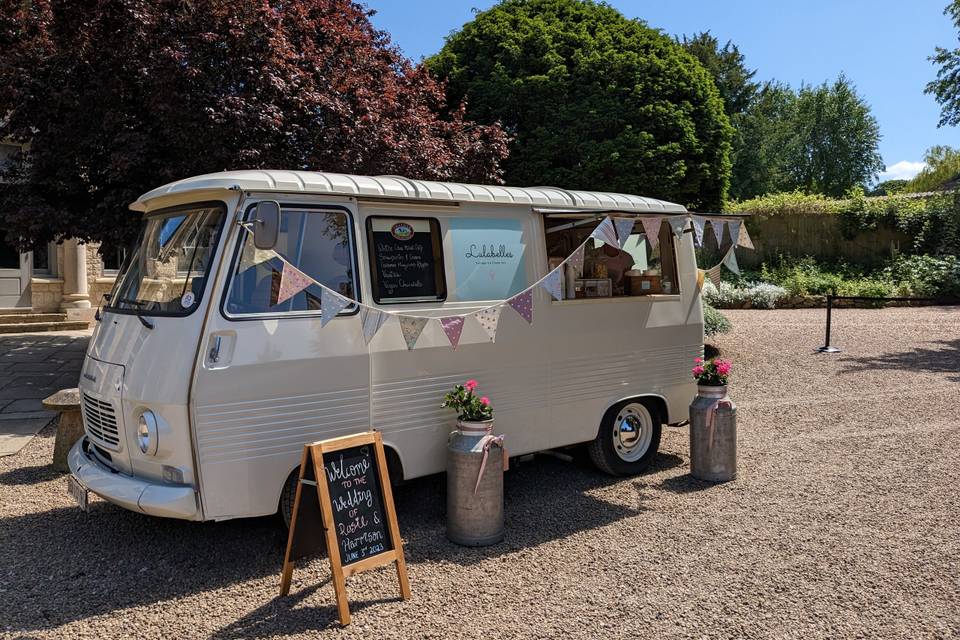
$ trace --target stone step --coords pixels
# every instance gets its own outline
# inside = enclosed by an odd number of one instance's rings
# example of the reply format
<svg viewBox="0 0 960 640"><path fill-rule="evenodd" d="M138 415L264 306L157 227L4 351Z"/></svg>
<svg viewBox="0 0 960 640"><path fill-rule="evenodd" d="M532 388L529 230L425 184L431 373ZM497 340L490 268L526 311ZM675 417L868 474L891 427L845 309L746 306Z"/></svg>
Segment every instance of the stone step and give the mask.
<svg viewBox="0 0 960 640"><path fill-rule="evenodd" d="M0 314L5 315L19 315L30 314L32 313L32 309L28 307L14 307L12 308L0 308Z"/></svg>
<svg viewBox="0 0 960 640"><path fill-rule="evenodd" d="M58 331L77 330L84 330L89 328L89 323L82 321L57 321L53 322L35 322L13 323L0 324L0 334L24 333Z"/></svg>
<svg viewBox="0 0 960 640"><path fill-rule="evenodd" d="M61 322L66 320L67 316L65 313L26 313L8 314L4 312L0 314L0 324L34 323Z"/></svg>

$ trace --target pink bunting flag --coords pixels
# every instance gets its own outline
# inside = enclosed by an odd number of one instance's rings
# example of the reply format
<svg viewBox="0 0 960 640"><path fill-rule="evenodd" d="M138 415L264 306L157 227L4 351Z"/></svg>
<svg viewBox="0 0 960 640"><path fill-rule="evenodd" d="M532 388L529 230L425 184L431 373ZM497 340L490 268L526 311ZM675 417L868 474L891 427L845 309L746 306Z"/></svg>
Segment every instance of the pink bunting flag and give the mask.
<svg viewBox="0 0 960 640"><path fill-rule="evenodd" d="M278 305L284 302L308 287L315 281L285 261L284 260L281 276L281 280L276 304Z"/></svg>
<svg viewBox="0 0 960 640"><path fill-rule="evenodd" d="M590 236L612 246L619 246L616 231L611 219L608 215L594 230Z"/></svg>
<svg viewBox="0 0 960 640"><path fill-rule="evenodd" d="M464 317L460 316L452 316L439 319L440 324L450 343L455 351L459 343L464 323Z"/></svg>
<svg viewBox="0 0 960 640"><path fill-rule="evenodd" d="M747 225L738 222L739 228L737 235L736 244L750 249L754 249L754 246L745 226Z"/></svg>
<svg viewBox="0 0 960 640"><path fill-rule="evenodd" d="M618 247L623 248L630 236L634 227L635 220L632 218L615 218L614 223L618 240Z"/></svg>
<svg viewBox="0 0 960 640"><path fill-rule="evenodd" d="M645 236L653 249L657 247L659 240L659 233L662 222L662 217L642 217L641 221L644 231Z"/></svg>
<svg viewBox="0 0 960 640"><path fill-rule="evenodd" d="M532 324L532 318L533 314L532 307L532 290L528 289L507 301L510 306L528 322Z"/></svg>

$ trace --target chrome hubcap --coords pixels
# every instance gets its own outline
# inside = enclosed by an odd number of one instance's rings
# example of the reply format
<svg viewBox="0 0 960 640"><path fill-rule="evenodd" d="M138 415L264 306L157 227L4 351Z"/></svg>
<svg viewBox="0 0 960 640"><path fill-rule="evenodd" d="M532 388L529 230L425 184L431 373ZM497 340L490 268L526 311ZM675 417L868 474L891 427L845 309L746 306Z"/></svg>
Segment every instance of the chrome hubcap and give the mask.
<svg viewBox="0 0 960 640"><path fill-rule="evenodd" d="M629 404L619 411L613 425L613 438L614 448L619 458L627 462L635 462L644 456L649 448L653 433L653 425L649 411L642 404Z"/></svg>

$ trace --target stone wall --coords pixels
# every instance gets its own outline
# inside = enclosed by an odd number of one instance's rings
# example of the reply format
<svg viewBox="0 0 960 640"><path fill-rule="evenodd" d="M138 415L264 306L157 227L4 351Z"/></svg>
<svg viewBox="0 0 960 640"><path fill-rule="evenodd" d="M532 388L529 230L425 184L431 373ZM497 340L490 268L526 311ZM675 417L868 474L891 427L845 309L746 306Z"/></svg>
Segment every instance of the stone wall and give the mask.
<svg viewBox="0 0 960 640"><path fill-rule="evenodd" d="M64 244L56 244L56 265L57 275L49 276L35 275L31 281L31 295L33 311L38 312L59 312L63 293L64 285L62 276L64 267ZM99 244L95 243L90 243L83 245L86 255L86 276L91 307L95 309L101 304L104 294L111 292L115 279L113 275L104 275L103 270L103 264L98 252Z"/></svg>

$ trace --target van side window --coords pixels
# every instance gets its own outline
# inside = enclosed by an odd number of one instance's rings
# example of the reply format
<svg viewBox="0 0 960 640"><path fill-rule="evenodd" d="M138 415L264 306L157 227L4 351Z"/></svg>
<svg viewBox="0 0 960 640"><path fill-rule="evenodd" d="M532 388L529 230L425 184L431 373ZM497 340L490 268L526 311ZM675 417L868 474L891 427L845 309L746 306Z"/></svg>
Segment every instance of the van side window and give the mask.
<svg viewBox="0 0 960 640"><path fill-rule="evenodd" d="M279 237L274 251L305 274L347 297L356 299L354 248L352 244L351 221L346 212L305 208L285 207L281 211ZM319 314L321 307L321 288L313 284L282 303L277 302L284 262L254 248L252 232L242 231L241 252L235 268L225 306L228 315L292 313L306 312L311 315ZM356 306L352 305L341 313L350 313Z"/></svg>
<svg viewBox="0 0 960 640"><path fill-rule="evenodd" d="M373 299L379 304L443 301L447 296L441 236L439 222L433 218L391 217L371 216L366 221L370 261Z"/></svg>

